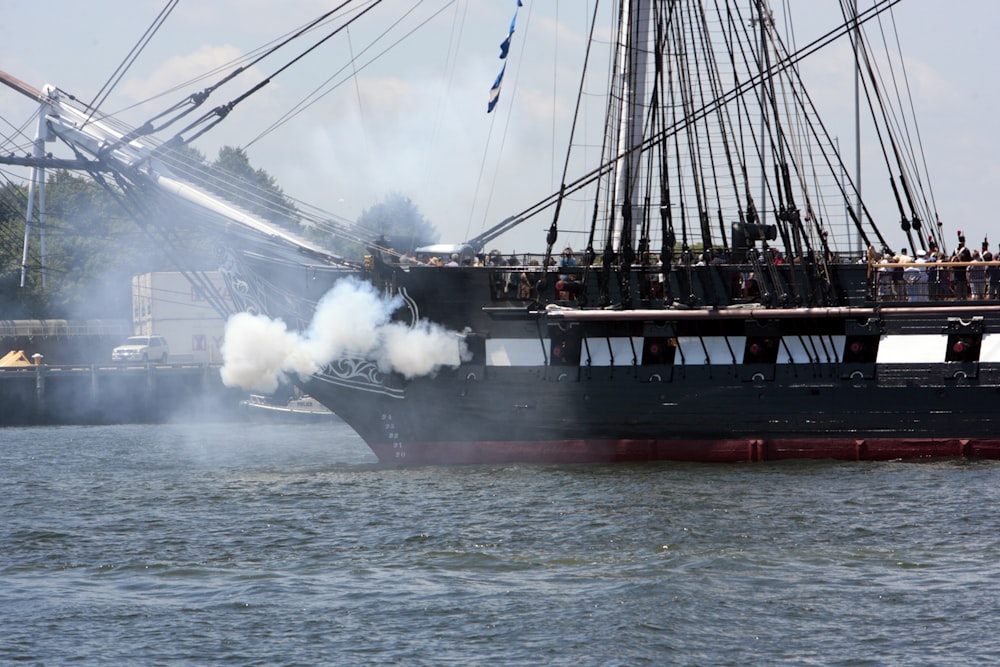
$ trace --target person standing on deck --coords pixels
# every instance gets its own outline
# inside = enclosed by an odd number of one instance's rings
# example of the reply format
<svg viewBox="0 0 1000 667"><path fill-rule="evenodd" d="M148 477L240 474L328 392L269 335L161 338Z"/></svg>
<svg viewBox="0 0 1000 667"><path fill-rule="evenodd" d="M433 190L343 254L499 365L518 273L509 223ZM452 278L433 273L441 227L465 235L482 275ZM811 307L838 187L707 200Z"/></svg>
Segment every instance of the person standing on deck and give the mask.
<svg viewBox="0 0 1000 667"><path fill-rule="evenodd" d="M889 252L885 252L882 257L879 263L879 267L877 270L877 292L878 300L882 301L890 299L892 289L891 282L892 277L890 264L892 263L892 257Z"/></svg>
<svg viewBox="0 0 1000 667"><path fill-rule="evenodd" d="M905 267L901 266L894 269L892 273L893 277L893 285L894 297L899 300L907 300L907 284L904 278ZM908 264L912 262L912 258L908 253L908 249L903 246L898 254L894 255L893 262L900 264Z"/></svg>
<svg viewBox="0 0 1000 667"><path fill-rule="evenodd" d="M905 271L909 302L920 302L928 300L928 279L927 269L924 265L914 267L908 267ZM915 263L925 265L928 261L926 251L920 248L916 253Z"/></svg>
<svg viewBox="0 0 1000 667"><path fill-rule="evenodd" d="M955 288L955 298L964 300L969 298L968 277L966 267L952 267L952 271ZM959 244L951 258L951 262L960 262L967 263L972 261L972 253L965 244L965 236L959 231Z"/></svg>
<svg viewBox="0 0 1000 667"><path fill-rule="evenodd" d="M996 283L998 274L997 267L993 266L985 266L985 286L984 299L993 299L997 297ZM984 237L982 248L982 261L987 262L994 262L994 255L989 249L988 237Z"/></svg>
<svg viewBox="0 0 1000 667"><path fill-rule="evenodd" d="M981 300L985 298L986 286L986 266L982 264L982 257L979 251L977 250L972 252L972 261L968 270L968 278L972 299L977 300Z"/></svg>

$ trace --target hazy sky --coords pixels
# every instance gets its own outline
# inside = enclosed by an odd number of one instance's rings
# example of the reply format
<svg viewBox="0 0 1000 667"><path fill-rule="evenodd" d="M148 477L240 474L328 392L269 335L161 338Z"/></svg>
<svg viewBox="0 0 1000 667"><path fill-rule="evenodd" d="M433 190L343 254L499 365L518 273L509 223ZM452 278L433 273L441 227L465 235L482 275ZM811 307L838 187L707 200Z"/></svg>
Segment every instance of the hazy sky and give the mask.
<svg viewBox="0 0 1000 667"><path fill-rule="evenodd" d="M386 0L344 38L320 49L237 108L224 123L194 144L211 159L221 145L247 146L253 164L274 175L286 193L349 221L394 191L410 197L447 242L464 240L557 189L592 0L523 0L500 101L494 114L486 114L488 90L499 70L498 47L509 26L517 0ZM962 228L976 245L986 233L1000 246L1000 224L991 205L1000 172L1000 122L996 81L1000 4L994 0L904 0L894 9L930 172L934 200L952 245L955 231ZM87 4L58 0L3 0L3 37L0 41L0 68L37 87L49 82L90 102L164 6L167 0L101 0ZM337 4L331 0L183 0L101 109L122 111L121 118L136 125L182 97L180 91L135 109L132 105L277 38ZM853 90L847 46L824 51L807 68L820 82L813 90L833 133L848 148L853 144ZM799 44L830 29L839 16L838 0L789 0ZM898 216L889 196L885 176L865 169L863 190L884 229L898 230ZM346 82L290 122L254 141L265 129L326 80ZM505 250L539 250L544 242L543 223L533 223L495 244ZM0 92L0 117L15 122L27 121L34 107L4 88ZM360 70L356 84L342 73L352 51L361 67L399 40L397 45ZM280 57L259 66L240 82L255 83L283 63ZM392 21L404 20L371 50L361 53ZM229 88L218 101L228 101L243 89ZM902 233L889 231L893 246L902 244ZM873 137L866 137L864 156L869 157ZM425 19L428 23L410 37L405 35ZM0 133L10 137L13 129L4 123Z"/></svg>

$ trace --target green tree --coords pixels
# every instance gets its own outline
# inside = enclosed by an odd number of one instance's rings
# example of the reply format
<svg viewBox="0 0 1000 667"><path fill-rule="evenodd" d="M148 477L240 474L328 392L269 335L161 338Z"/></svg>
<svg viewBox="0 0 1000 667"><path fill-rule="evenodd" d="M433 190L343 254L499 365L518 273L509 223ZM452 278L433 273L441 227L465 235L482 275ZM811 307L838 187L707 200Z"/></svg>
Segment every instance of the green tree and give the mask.
<svg viewBox="0 0 1000 667"><path fill-rule="evenodd" d="M417 207L411 200L400 193L393 193L386 197L383 201L368 208L360 215L355 225L356 231L362 236L373 239L383 238L388 246L399 252L408 252L418 247L438 242L439 235L435 227L424 218Z"/></svg>
<svg viewBox="0 0 1000 667"><path fill-rule="evenodd" d="M112 192L93 180L65 171L54 171L46 179L46 224L45 288L41 287L42 263L39 227L32 226L26 286L20 287L22 241L27 200L27 186L10 183L0 186L0 318L131 318L131 277L137 274L181 268L202 270L216 268L209 235L196 217L178 216L177 209L161 207L159 197L147 198L140 192L133 193L142 199L135 217L121 206L121 200L132 201L111 184ZM275 179L261 169L251 168L245 150L225 147L214 164L207 164L199 151L183 147L164 158L183 177L209 184L208 188L268 220L299 229L295 207L283 194ZM259 193L255 198L239 198L252 189Z"/></svg>
<svg viewBox="0 0 1000 667"><path fill-rule="evenodd" d="M28 187L7 182L0 189L0 319L44 318L48 310L47 296L40 286L39 276L29 273L25 288L20 287L22 248L24 233L24 218Z"/></svg>
<svg viewBox="0 0 1000 667"><path fill-rule="evenodd" d="M120 205L119 201L100 184L67 171L55 171L46 180L45 257L41 253L41 229L35 223L29 241L28 268L25 287L20 287L21 257L27 196L26 187L9 184L0 193L0 240L0 316L11 318L131 318L131 277L139 273L175 269L165 251L167 245L144 232ZM196 256L194 236L184 235L190 246L179 254L188 257ZM44 268L45 286L41 283Z"/></svg>
<svg viewBox="0 0 1000 667"><path fill-rule="evenodd" d="M131 277L138 273L166 269L170 266L161 244L142 231L121 207L117 199L97 182L65 171L57 171L47 181L47 218L48 246L45 261L50 307L64 317L91 318L114 316L127 318L131 316ZM41 270L39 257L37 273Z"/></svg>
<svg viewBox="0 0 1000 667"><path fill-rule="evenodd" d="M274 177L263 169L253 167L245 150L241 148L225 146L220 149L217 159L210 166L212 177L207 186L214 191L260 217L285 227L298 230L299 226L297 211L293 202L286 196Z"/></svg>

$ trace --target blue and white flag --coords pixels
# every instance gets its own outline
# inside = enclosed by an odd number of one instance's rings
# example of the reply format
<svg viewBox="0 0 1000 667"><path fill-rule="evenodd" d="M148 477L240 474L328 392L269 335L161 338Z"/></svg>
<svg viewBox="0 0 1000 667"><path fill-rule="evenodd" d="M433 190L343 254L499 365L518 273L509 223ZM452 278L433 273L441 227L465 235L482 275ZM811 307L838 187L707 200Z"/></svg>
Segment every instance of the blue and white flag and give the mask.
<svg viewBox="0 0 1000 667"><path fill-rule="evenodd" d="M490 91L487 113L492 112L498 101L501 86L506 66L506 62L497 77Z"/></svg>
<svg viewBox="0 0 1000 667"><path fill-rule="evenodd" d="M492 112L498 102L500 90L506 66L505 62L490 91L487 113ZM510 46L512 37L514 33L518 9L516 9L512 18L507 36L500 45L500 60L506 60ZM517 8L523 6L522 0L517 0Z"/></svg>
<svg viewBox="0 0 1000 667"><path fill-rule="evenodd" d="M503 41L500 46L501 51L500 54L500 59L506 59L509 49L512 37L514 33L517 14L517 9L516 9L510 25L508 35ZM518 8L523 6L521 0L518 0L517 5Z"/></svg>

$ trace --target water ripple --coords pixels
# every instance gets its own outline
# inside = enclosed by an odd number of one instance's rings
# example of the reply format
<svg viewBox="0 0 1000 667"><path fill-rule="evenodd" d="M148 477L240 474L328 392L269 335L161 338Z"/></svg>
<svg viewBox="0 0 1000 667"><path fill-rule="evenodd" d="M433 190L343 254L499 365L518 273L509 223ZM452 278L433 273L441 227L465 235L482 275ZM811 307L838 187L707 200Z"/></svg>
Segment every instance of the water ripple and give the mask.
<svg viewBox="0 0 1000 667"><path fill-rule="evenodd" d="M793 664L800 665L991 664L1000 658L992 622L1000 610L1000 532L992 509L1000 498L1000 464L979 462L877 463L794 462L754 465L505 466L381 468L347 429L208 427L108 427L4 430L0 456L6 474L0 528L0 661L45 664L218 664L251 665L375 664L492 665Z"/></svg>

